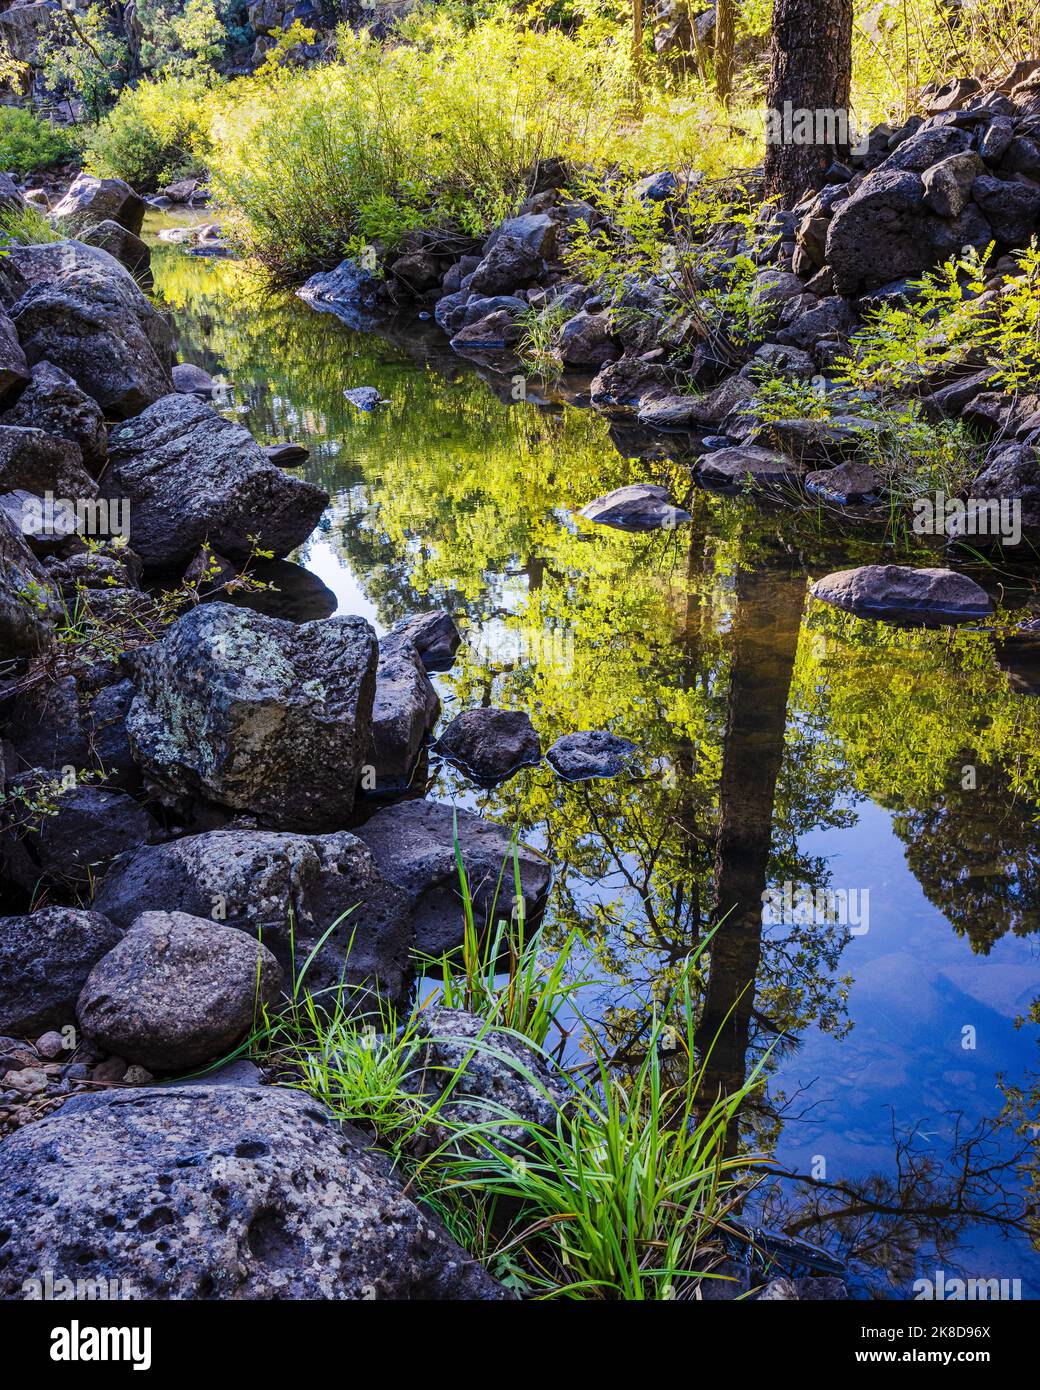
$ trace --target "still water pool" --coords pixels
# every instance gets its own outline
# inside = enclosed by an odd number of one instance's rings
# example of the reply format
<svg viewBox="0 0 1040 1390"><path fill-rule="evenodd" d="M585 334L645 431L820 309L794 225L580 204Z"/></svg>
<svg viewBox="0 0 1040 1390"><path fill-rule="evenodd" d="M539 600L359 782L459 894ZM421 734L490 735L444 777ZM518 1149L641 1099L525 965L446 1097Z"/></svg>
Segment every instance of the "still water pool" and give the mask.
<svg viewBox="0 0 1040 1390"><path fill-rule="evenodd" d="M701 1036L714 1037L708 1084L734 1086L765 1057L766 1097L743 1115L740 1140L793 1176L766 1186L758 1202L767 1224L829 1248L849 1266L859 1295L912 1298L915 1279L960 1276L1021 1281L1021 1297L1040 1298L1038 1104L1040 1093L1040 853L1040 695L1029 653L1007 647L993 631L908 632L859 621L807 601L810 580L837 567L873 561L935 562L935 554L903 552L880 530L843 533L836 517L692 491L683 461L573 405L516 400L453 355L430 323L362 336L288 295L268 295L237 267L156 248L156 296L175 317L180 355L226 382L223 405L264 444L296 439L312 451L303 472L334 498L317 532L275 576L281 590L271 610L302 619L358 612L382 632L406 614L441 605L450 609L467 637L453 671L436 678L447 718L480 703L528 710L545 746L573 729L612 729L643 750L639 776L567 785L546 764L478 793L449 767L429 768L428 791L519 829L557 863L545 939L581 925L591 946L584 1006L619 1047L644 1029L653 997L695 945L721 921L700 975ZM665 482L693 520L673 532L636 535L575 522L576 508L623 483ZM1009 609L1040 604L1030 575L974 572ZM798 908L801 889L847 894L846 921ZM364 415L343 399L345 387L375 385L390 404ZM779 895L763 922L763 892Z"/></svg>

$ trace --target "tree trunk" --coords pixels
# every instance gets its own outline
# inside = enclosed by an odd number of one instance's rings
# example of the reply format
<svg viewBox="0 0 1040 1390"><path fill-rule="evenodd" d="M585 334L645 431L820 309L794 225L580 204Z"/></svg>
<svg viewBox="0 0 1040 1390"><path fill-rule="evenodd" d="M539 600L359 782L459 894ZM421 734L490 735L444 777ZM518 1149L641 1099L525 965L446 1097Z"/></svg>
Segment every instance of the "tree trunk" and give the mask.
<svg viewBox="0 0 1040 1390"><path fill-rule="evenodd" d="M819 187L829 163L847 154L852 42L852 0L775 0L767 112L774 131L767 130L765 165L765 192L785 208L794 205L806 190ZM794 143L799 111L809 113L814 137L812 143Z"/></svg>
<svg viewBox="0 0 1040 1390"><path fill-rule="evenodd" d="M633 0L632 54L633 70L637 86L642 86L645 74L644 49L644 5L643 0Z"/></svg>
<svg viewBox="0 0 1040 1390"><path fill-rule="evenodd" d="M735 0L717 0L716 12L715 59L715 78L716 92L721 101L728 105L732 90L735 17Z"/></svg>

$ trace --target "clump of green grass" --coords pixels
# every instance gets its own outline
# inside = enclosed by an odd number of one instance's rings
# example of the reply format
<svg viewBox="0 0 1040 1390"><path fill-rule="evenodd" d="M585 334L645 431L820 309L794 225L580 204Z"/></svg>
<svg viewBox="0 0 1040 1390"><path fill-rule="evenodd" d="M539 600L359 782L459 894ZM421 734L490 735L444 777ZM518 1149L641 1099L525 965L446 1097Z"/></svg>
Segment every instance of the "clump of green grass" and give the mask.
<svg viewBox="0 0 1040 1390"><path fill-rule="evenodd" d="M572 1071L550 1063L549 1044L567 1037L564 1017L580 1020L575 997L584 982L572 966L583 940L575 932L556 945L551 962L540 938L527 939L518 853L512 848L512 902L504 915L497 910L509 863L502 866L488 923L478 924L456 827L455 845L465 935L461 951L434 962L441 986L410 1010L401 1011L346 983L315 994L305 986L310 964L342 918L333 923L294 975L289 999L280 1011L259 1017L253 1036L241 1046L273 1068L281 1083L315 1095L340 1119L363 1126L397 1164L410 1189L439 1211L454 1236L521 1297L665 1301L695 1297L701 1280L716 1277L730 1211L746 1197L756 1160L731 1154L727 1137L740 1109L760 1084L762 1062L732 1095L707 1094L703 1082L709 1058L697 1056L694 982L700 948L678 972L676 988L655 1008L637 1065L620 1064L594 1030L582 1022L592 1060ZM527 1123L500 1100L455 1108L471 1058L490 1055L544 1102L549 1124ZM437 1076L425 1063L430 1032L421 1015L431 1003L471 1012L484 1023L455 1068ZM505 1047L506 1040L525 1042L532 1053Z"/></svg>
<svg viewBox="0 0 1040 1390"><path fill-rule="evenodd" d="M40 209L29 203L20 208L7 208L0 210L0 245L37 245L62 240L60 234L55 230L46 216Z"/></svg>

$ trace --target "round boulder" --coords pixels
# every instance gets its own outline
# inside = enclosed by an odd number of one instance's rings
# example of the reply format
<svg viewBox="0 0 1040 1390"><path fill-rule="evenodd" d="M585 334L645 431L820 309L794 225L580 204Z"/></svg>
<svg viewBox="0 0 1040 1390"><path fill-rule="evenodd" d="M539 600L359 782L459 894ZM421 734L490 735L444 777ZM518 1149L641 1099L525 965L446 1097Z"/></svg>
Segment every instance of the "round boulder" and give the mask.
<svg viewBox="0 0 1040 1390"><path fill-rule="evenodd" d="M817 581L812 590L812 597L859 616L887 620L891 622L931 626L983 619L993 612L993 603L983 589L967 576L945 568L915 568L896 565L870 565L833 573Z"/></svg>
<svg viewBox="0 0 1040 1390"><path fill-rule="evenodd" d="M282 973L271 951L246 933L225 924L179 912L147 912L138 917L120 943L93 967L80 995L76 1011L85 1034L103 1049L155 1072L169 1072L210 1061L234 1047L249 1030L262 1005L274 1003L281 989Z"/></svg>
<svg viewBox="0 0 1040 1390"><path fill-rule="evenodd" d="M0 1299L25 1297L24 1285L49 1269L57 1280L116 1281L123 1296L139 1299L297 1300L482 1300L506 1298L506 1292L454 1242L437 1218L405 1195L388 1162L350 1125L340 1125L315 1099L275 1087L227 1085L135 1088L73 1097L58 1112L9 1136L0 1147Z"/></svg>

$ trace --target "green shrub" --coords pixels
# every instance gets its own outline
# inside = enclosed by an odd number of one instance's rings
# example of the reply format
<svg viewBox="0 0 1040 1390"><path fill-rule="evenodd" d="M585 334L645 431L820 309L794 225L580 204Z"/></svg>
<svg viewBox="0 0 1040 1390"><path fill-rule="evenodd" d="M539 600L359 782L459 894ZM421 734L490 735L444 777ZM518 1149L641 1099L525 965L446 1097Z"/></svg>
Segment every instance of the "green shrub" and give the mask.
<svg viewBox="0 0 1040 1390"><path fill-rule="evenodd" d="M56 165L73 157L75 149L67 133L61 128L41 119L27 109L15 107L0 107L0 169L24 175Z"/></svg>
<svg viewBox="0 0 1040 1390"><path fill-rule="evenodd" d="M96 175L120 177L137 189L148 193L177 178L203 172L207 141L208 103L214 83L204 78L175 76L146 82L123 92L112 111L97 125L87 140L87 168Z"/></svg>

